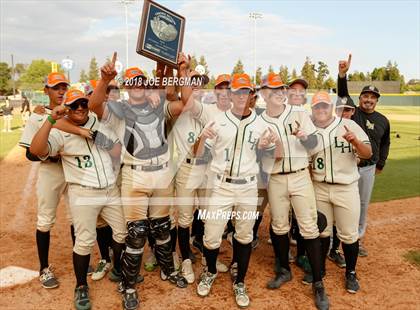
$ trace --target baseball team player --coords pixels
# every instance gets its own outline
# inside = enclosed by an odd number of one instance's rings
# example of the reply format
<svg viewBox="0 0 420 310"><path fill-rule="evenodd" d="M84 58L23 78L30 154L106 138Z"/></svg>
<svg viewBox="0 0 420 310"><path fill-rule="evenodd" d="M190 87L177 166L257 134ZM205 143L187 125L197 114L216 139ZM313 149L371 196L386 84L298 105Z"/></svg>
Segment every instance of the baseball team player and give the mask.
<svg viewBox="0 0 420 310"><path fill-rule="evenodd" d="M360 200L360 206L359 237L361 241L364 238L367 225L367 211L374 185L375 175L380 174L384 167L389 153L390 143L390 127L389 120L379 112L375 111L380 95L378 88L373 85L366 85L362 90L359 96L359 104L356 108L352 118L365 132L368 136L371 143L373 155L369 160L361 160L358 165L360 177L358 182L359 186ZM339 62L339 74L337 82L338 96L343 97L349 96L347 84L346 74L351 64L351 53L347 61L343 60ZM359 256L364 257L368 255L367 251L360 242L359 252Z"/></svg>
<svg viewBox="0 0 420 310"><path fill-rule="evenodd" d="M279 76L272 76L262 94L267 104L267 110L261 114L261 119L279 135L284 153L283 159L274 161L268 156L263 157L263 168L266 173L270 174L268 188L268 195L272 220L270 228L270 234L275 255L280 264L280 268L276 270L275 278L267 283L267 287L271 289L278 288L285 283L291 280L291 274L288 257L289 249L289 210L292 205L300 231L304 239L305 248L309 258L313 276L310 280L304 279L304 283L312 282L312 287L315 299L315 303L318 309L328 309L329 303L321 277L321 246L317 221L317 213L315 197L313 186L308 168L308 151L314 148L317 144L316 129L311 120L308 113L301 107L286 104L286 93L284 89L285 84L281 80Z"/></svg>
<svg viewBox="0 0 420 310"><path fill-rule="evenodd" d="M137 276L140 268L145 243L149 232L156 240L154 251L161 270L161 280L168 280L179 287L187 287L187 281L174 268L170 235L171 221L169 215L171 199L173 193L172 172L169 166L170 155L167 140L165 134L166 120L170 115L175 116L180 114L185 106L181 101L167 102L164 95L154 90L146 89L145 82L146 77L140 69L135 67L129 68L125 71L124 80L124 86L129 96L128 101L110 102L103 105L107 86L117 74L115 69L116 53L114 53L112 60L101 68L101 79L98 83L89 101L89 108L114 129L122 144L121 194L128 234L126 240L126 249L123 253L122 262L122 271L123 277L121 287L123 294L123 305L125 309L136 309L139 304L137 292L135 288ZM165 66L158 64L157 71L159 77L164 73ZM183 65L181 60L180 64L181 70Z"/></svg>
<svg viewBox="0 0 420 310"><path fill-rule="evenodd" d="M193 116L191 110L186 110L177 117L172 119L173 122L171 132L176 148L177 159L178 163L175 181L176 197L176 205L178 213L178 236L179 246L182 258L182 274L190 284L194 282L195 276L192 266L192 262L190 258L190 227L193 221L193 217L195 204L195 197L205 198L205 189L203 186L208 160L201 158L194 158L193 147L203 127L201 123ZM208 76L202 75L195 71L179 73L182 76L188 75L191 80L200 80L200 85L193 86L193 92L194 100L201 100L203 93L202 87L209 82Z"/></svg>
<svg viewBox="0 0 420 310"><path fill-rule="evenodd" d="M198 91L187 85L183 86L181 89L181 93L182 99L188 110L189 115L193 117L195 124L200 124L200 132L195 137L195 142L197 142L197 138L204 126L212 121L219 115L230 109L231 105L229 92L230 86L230 74L221 74L216 79L214 88L214 92L217 100L215 104L204 104L202 101ZM195 232L193 242L193 246L203 253L204 222L200 218L195 218L193 222L195 225ZM200 190L200 198L201 196L200 207L203 210L207 206L207 195L205 191ZM205 173L202 173L201 182L198 176L194 178L196 183L200 183L202 188L206 188L207 180ZM227 266L217 259L216 266L218 272L226 272L229 270ZM199 158L195 161L206 163L204 169L207 170L209 158ZM181 72L181 77L187 77L186 73ZM203 255L202 264L207 265ZM196 143L193 147L197 147Z"/></svg>
<svg viewBox="0 0 420 310"><path fill-rule="evenodd" d="M199 139L197 155L201 156L210 150L212 154L209 177L212 191L207 211L208 216L205 221L204 252L207 264L207 270L202 273L197 289L198 295L203 297L209 294L217 274L216 262L225 226L229 219L227 215L233 210L239 215L235 218L235 233L233 237L234 255L238 264L238 273L233 285L233 289L237 305L241 307L247 307L250 302L244 282L250 259L254 220L246 215L256 211L257 203L257 175L259 171L257 161L257 150L260 139L263 135L264 129L255 112L251 110L249 106L251 98L250 93L252 86L249 76L245 74L236 74L232 76L231 87L231 94L232 108L216 117L214 121L210 122L203 131Z"/></svg>
<svg viewBox="0 0 420 310"><path fill-rule="evenodd" d="M359 241L358 228L360 209L360 204L358 184L359 175L357 167L357 157L368 160L372 154L372 149L367 135L355 122L349 119L333 116L334 106L327 92L320 91L312 97L312 116L320 138L316 152L312 159L312 172L318 210L327 217L327 227L321 234L321 243L329 244L332 233L333 222L336 226L338 238L341 239L346 263L346 275L345 286L347 291L354 294L360 289L355 270L358 254ZM322 257L323 267L325 272L325 260L329 247L323 248Z"/></svg>
<svg viewBox="0 0 420 310"><path fill-rule="evenodd" d="M38 254L40 265L40 281L42 286L49 289L58 287L59 283L48 260L50 237L50 231L54 224L56 219L56 210L62 193L64 192L66 184L59 156L49 157L42 161L36 156L29 151L33 137L46 121L48 116L54 108L62 103L64 95L68 88L69 84L65 76L61 73L53 72L46 77L44 91L49 98L49 106L46 108L47 114L41 115L33 113L26 124L24 131L20 140L19 145L26 148L26 157L31 161L40 161L37 183L37 196L38 200L37 213L37 222L36 239Z"/></svg>
<svg viewBox="0 0 420 310"><path fill-rule="evenodd" d="M87 283L87 273L91 251L95 243L97 219L99 214L112 227L113 235L112 247L114 255L114 270L121 270L120 258L124 247L124 241L127 234L121 206L119 189L116 185L116 177L112 164L110 153L118 157L121 147L117 138L107 137L106 128L101 127L96 116L88 112L88 100L80 90L68 90L64 99L64 106L58 106L54 108L34 137L30 148L30 152L42 159L51 156L55 156L60 153L64 172L65 180L69 185L68 191L71 216L75 231L76 240L73 250L73 263L76 280L74 303L77 310L83 310L91 308ZM96 132L94 140L89 140L83 137L57 130L51 128L58 119L62 118L67 113L68 120L75 124ZM99 140L104 141L98 147Z"/></svg>

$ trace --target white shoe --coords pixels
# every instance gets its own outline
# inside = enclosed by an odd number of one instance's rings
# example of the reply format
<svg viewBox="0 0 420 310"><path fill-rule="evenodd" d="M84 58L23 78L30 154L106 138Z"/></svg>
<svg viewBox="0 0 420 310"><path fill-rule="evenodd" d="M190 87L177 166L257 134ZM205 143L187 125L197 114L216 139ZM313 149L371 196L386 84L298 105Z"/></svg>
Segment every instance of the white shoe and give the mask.
<svg viewBox="0 0 420 310"><path fill-rule="evenodd" d="M187 259L182 262L181 272L182 276L186 279L189 284L190 284L194 283L195 279L195 275L192 267L192 263L190 259Z"/></svg>
<svg viewBox="0 0 420 310"><path fill-rule="evenodd" d="M236 302L239 307L242 308L248 307L250 303L250 300L246 290L246 287L244 283L233 284L233 289L235 297Z"/></svg>
<svg viewBox="0 0 420 310"><path fill-rule="evenodd" d="M216 262L216 268L218 272L225 273L230 270L229 269L224 263L223 263L218 260ZM201 263L203 266L207 266L206 260L205 256L202 256Z"/></svg>
<svg viewBox="0 0 420 310"><path fill-rule="evenodd" d="M181 267L181 264L180 259L177 253L178 252L172 252L173 257L174 267L176 271L179 271Z"/></svg>
<svg viewBox="0 0 420 310"><path fill-rule="evenodd" d="M107 263L106 261L107 260L101 259L98 264L98 265L95 270L92 274L91 278L96 281L100 280L105 277L106 273L111 269L111 263Z"/></svg>
<svg viewBox="0 0 420 310"><path fill-rule="evenodd" d="M217 275L218 274L213 274L206 271L205 271L201 274L200 278L200 282L198 283L197 290L197 294L202 297L203 297L207 296L210 292L212 285Z"/></svg>

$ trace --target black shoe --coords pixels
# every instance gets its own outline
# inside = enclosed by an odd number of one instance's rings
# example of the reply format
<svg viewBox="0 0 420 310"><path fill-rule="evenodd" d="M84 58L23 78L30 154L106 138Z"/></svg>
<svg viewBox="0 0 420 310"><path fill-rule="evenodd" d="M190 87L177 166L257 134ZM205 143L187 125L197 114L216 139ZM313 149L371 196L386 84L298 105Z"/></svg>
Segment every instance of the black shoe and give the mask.
<svg viewBox="0 0 420 310"><path fill-rule="evenodd" d="M346 274L345 286L347 291L350 293L354 294L358 291L360 287L355 271L353 271L351 272Z"/></svg>
<svg viewBox="0 0 420 310"><path fill-rule="evenodd" d="M169 280L169 282L176 285L177 287L182 288L186 288L188 285L188 283L186 279L182 276L180 272L176 271L175 271L168 276L162 270L161 273L161 279L165 281L168 280Z"/></svg>
<svg viewBox="0 0 420 310"><path fill-rule="evenodd" d="M74 304L76 309L79 310L87 310L91 309L91 306L89 297L88 286L86 285L81 285L75 289Z"/></svg>
<svg viewBox="0 0 420 310"><path fill-rule="evenodd" d="M317 309L322 310L328 310L329 308L329 302L328 297L325 292L324 286L322 281L318 281L313 284L312 287L313 292Z"/></svg>
<svg viewBox="0 0 420 310"><path fill-rule="evenodd" d="M126 289L123 294L123 302L122 300L124 310L136 310L138 307L140 302L138 297L137 292L135 289Z"/></svg>
<svg viewBox="0 0 420 310"><path fill-rule="evenodd" d="M267 288L272 289L276 289L283 285L285 283L291 280L292 276L290 271L284 268L280 268L280 272L276 273L276 276L271 280L267 283Z"/></svg>
<svg viewBox="0 0 420 310"><path fill-rule="evenodd" d="M328 255L328 258L335 263L338 267L343 268L347 267L346 266L346 263L344 258L338 249L334 251L330 251Z"/></svg>
<svg viewBox="0 0 420 310"><path fill-rule="evenodd" d="M313 277L312 272L308 273L305 273L303 278L302 281L303 284L308 285L312 283L313 283ZM324 278L326 274L326 272L325 271L321 271L321 277Z"/></svg>

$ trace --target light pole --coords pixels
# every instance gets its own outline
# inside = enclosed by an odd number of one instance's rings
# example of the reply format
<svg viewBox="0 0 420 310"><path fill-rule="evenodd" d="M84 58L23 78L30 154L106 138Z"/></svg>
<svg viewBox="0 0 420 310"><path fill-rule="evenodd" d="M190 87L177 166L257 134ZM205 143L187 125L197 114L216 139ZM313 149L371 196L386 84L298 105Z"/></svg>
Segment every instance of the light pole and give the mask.
<svg viewBox="0 0 420 310"><path fill-rule="evenodd" d="M257 38L256 29L257 19L262 19L263 15L260 13L255 12L251 12L250 14L249 12L249 18L254 20L254 65L255 83L256 83L257 68L256 59L256 36Z"/></svg>
<svg viewBox="0 0 420 310"><path fill-rule="evenodd" d="M121 2L124 6L125 10L125 19L126 37L126 68L130 67L129 66L128 49L129 42L128 35L128 5L134 2L134 0L121 0Z"/></svg>

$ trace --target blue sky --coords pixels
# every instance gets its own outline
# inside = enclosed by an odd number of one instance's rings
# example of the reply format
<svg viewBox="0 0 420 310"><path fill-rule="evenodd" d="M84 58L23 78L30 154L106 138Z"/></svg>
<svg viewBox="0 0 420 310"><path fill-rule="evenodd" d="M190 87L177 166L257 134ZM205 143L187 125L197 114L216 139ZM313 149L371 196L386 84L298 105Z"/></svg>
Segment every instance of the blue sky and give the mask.
<svg viewBox="0 0 420 310"><path fill-rule="evenodd" d="M407 80L411 78L420 78L420 6L419 1L158 1L165 6L185 16L187 20L184 47L186 53L206 56L211 74L230 72L237 59L241 58L247 71L252 73L254 66L254 25L248 17L249 12L258 12L264 15L257 23L257 34L256 63L266 71L271 63L276 70L282 64L299 71L307 55L315 62L321 60L327 63L333 76L335 76L338 59L345 59L350 51L354 56L351 70L370 71L375 67L385 65L388 60L396 61ZM10 54L14 54L16 62L29 62L36 57L59 61L69 55L76 62L71 76L78 78L80 70L87 67L91 57L96 56L100 64L116 49L120 59L125 65L125 27L123 6L116 1L23 1L16 0L1 2L1 61L10 62ZM129 65L137 65L150 72L154 63L136 54L135 48L143 1L135 1L129 8Z"/></svg>

